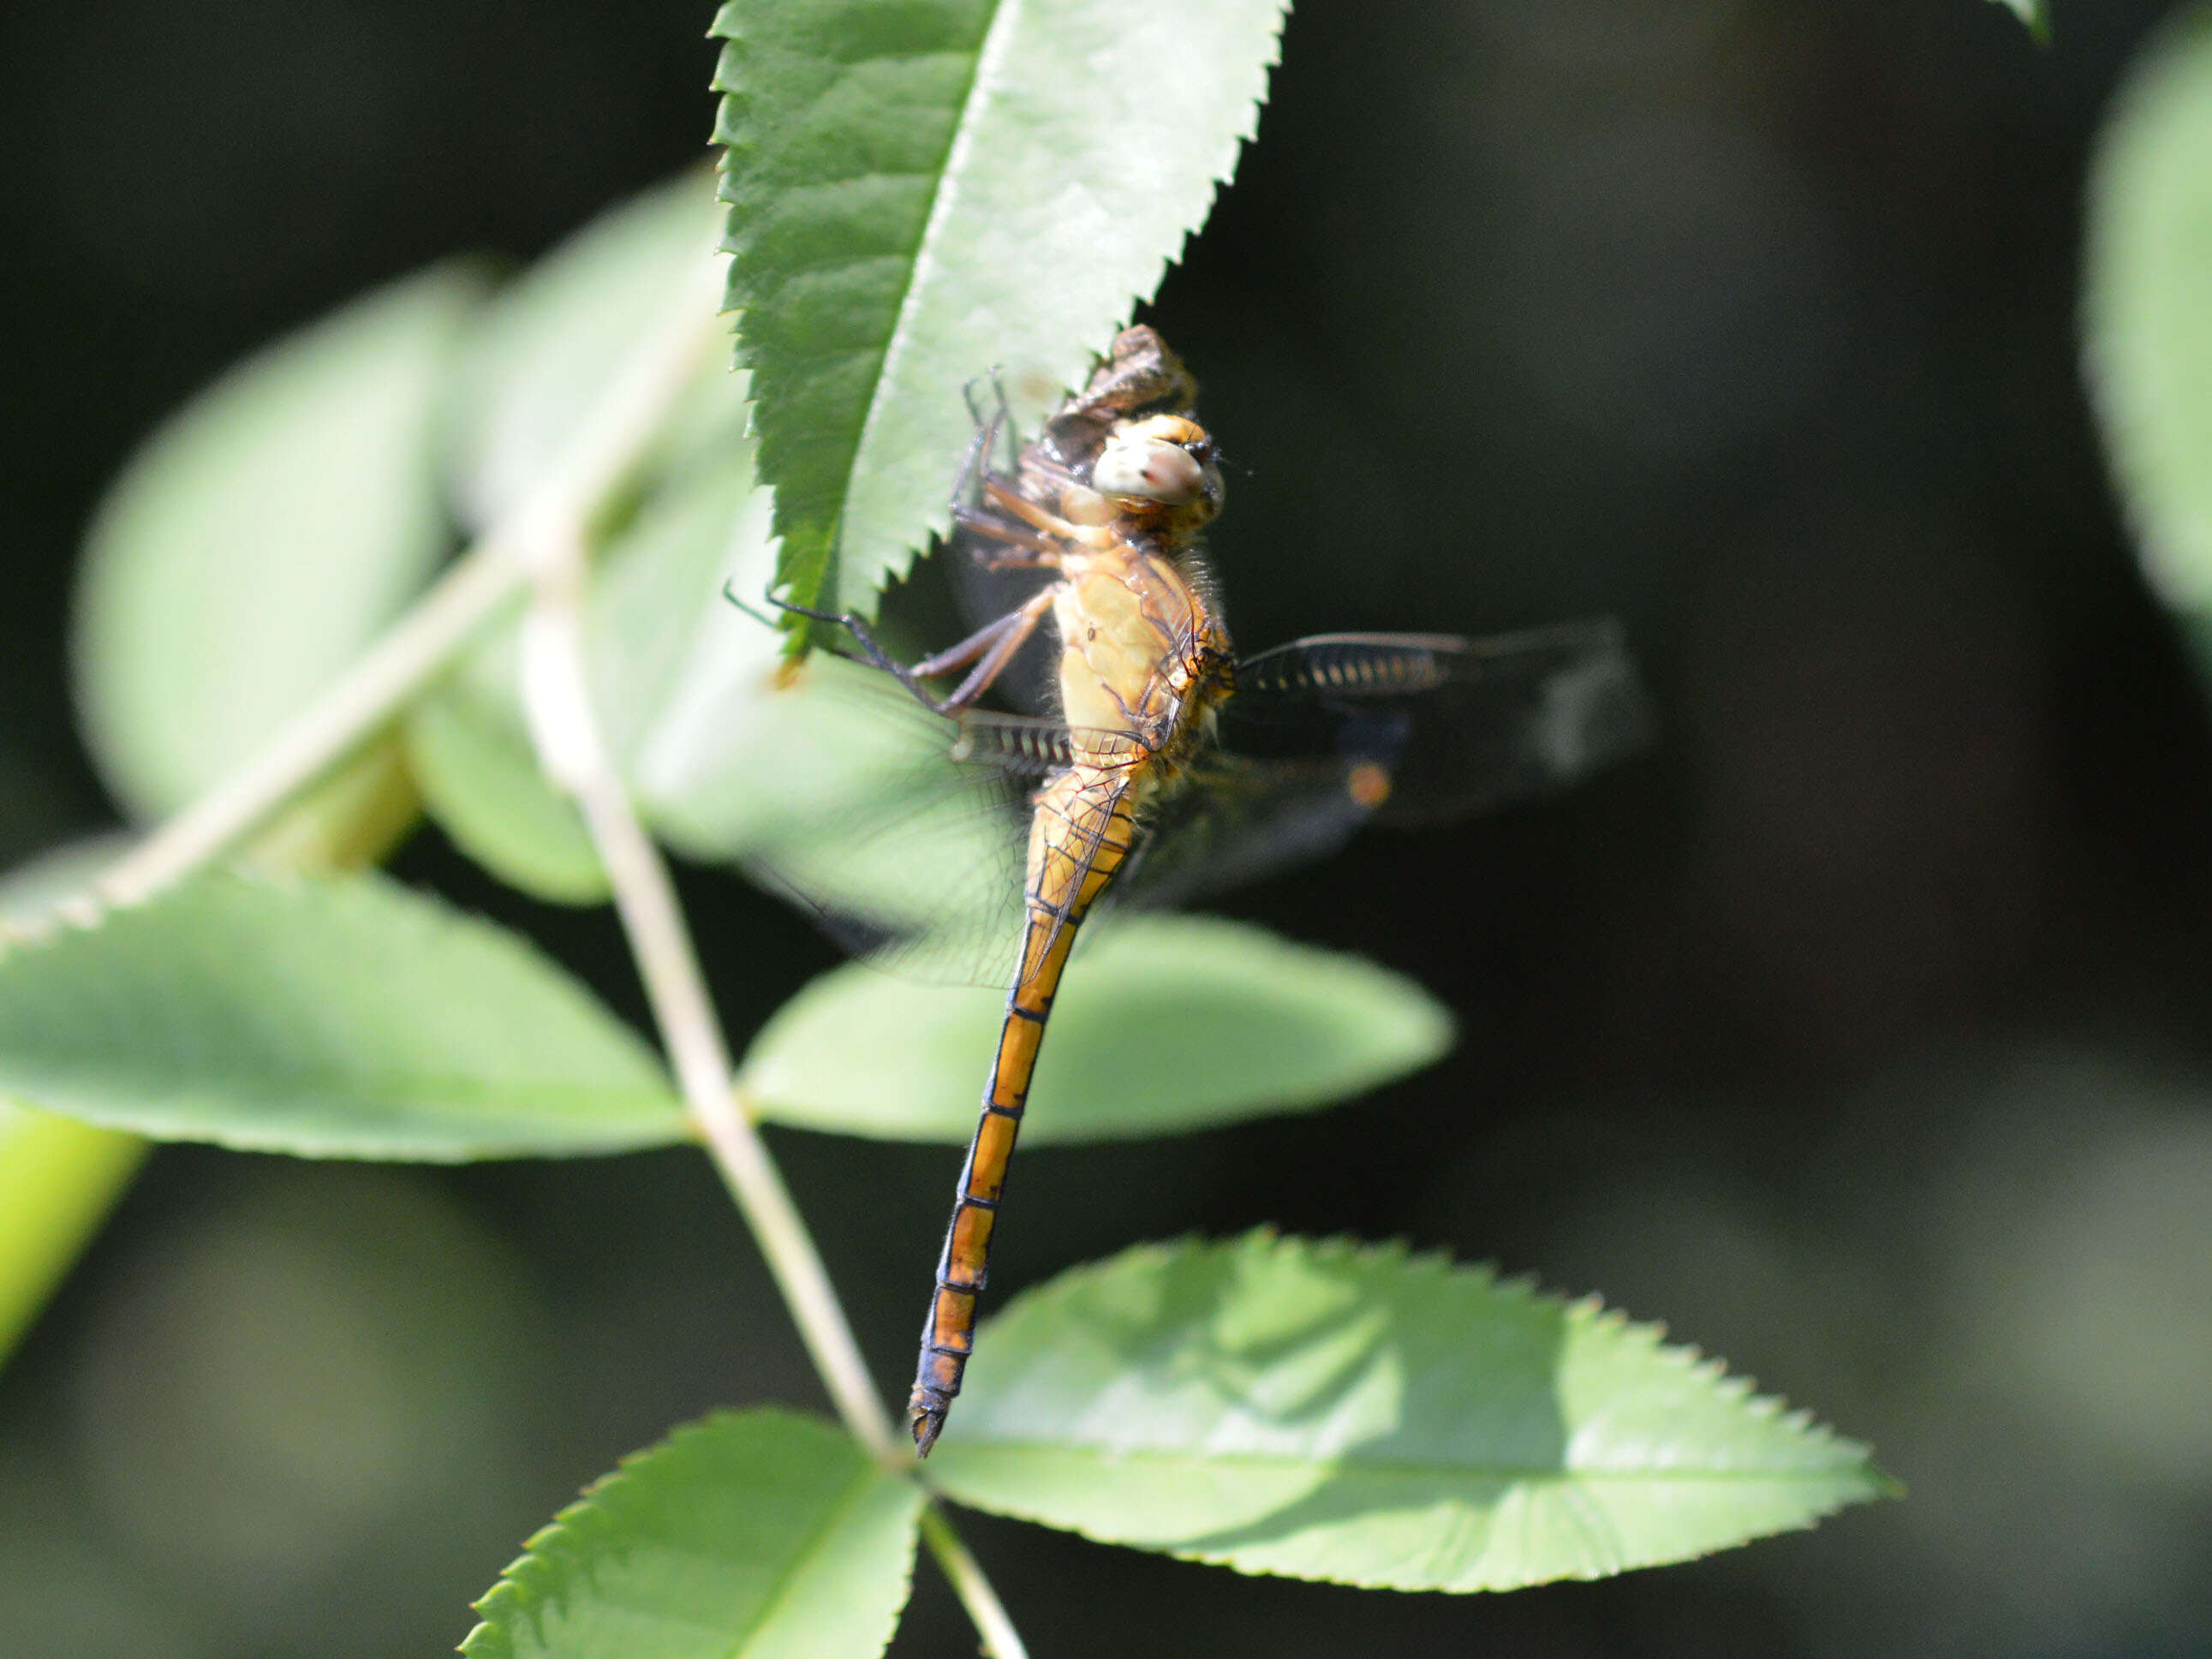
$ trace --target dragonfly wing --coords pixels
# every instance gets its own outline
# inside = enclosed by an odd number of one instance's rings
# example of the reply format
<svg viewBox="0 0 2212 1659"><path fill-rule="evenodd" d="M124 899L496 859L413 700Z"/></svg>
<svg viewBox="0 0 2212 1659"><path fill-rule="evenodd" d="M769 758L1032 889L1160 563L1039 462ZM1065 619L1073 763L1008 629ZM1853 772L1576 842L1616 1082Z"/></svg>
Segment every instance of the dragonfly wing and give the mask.
<svg viewBox="0 0 2212 1659"><path fill-rule="evenodd" d="M1218 891L1324 858L1336 850L1370 817L1370 808L1356 795L1349 766L1333 757L1266 760L1216 754L1167 787L1143 818L1137 848L1108 894L1108 909L1182 906Z"/></svg>
<svg viewBox="0 0 2212 1659"><path fill-rule="evenodd" d="M1260 757L1319 753L1334 755L1379 822L1426 822L1476 811L1569 784L1644 747L1656 729L1650 703L1618 623L1608 617L1480 639L1437 635L1344 634L1314 636L1260 653L1238 664L1237 694L1224 708L1220 726L1224 746Z"/></svg>
<svg viewBox="0 0 2212 1659"><path fill-rule="evenodd" d="M931 714L878 671L818 653L798 687L770 699L746 752L732 759L748 781L744 817L724 833L720 849L758 884L797 906L842 948L892 972L925 981L1005 987L1019 957L1026 914L1024 893L1035 796L1041 784L1076 756L1108 767L1142 755L1134 739L1027 716L971 711L949 719ZM1088 865L1080 836L1060 837L1069 856Z"/></svg>
<svg viewBox="0 0 2212 1659"><path fill-rule="evenodd" d="M958 723L933 715L876 671L817 653L795 686L764 698L729 764L742 787L741 807L721 815L712 847L761 886L794 904L846 951L912 977L945 982L1004 984L1019 943L1029 805L1036 783L998 751L971 765L955 759Z"/></svg>

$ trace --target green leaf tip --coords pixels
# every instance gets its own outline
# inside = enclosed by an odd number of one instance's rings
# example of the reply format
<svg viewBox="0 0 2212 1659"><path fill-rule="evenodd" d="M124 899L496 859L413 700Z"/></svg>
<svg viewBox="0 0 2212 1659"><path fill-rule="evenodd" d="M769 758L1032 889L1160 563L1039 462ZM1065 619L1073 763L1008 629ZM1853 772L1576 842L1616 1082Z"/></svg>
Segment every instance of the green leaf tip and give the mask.
<svg viewBox="0 0 2212 1659"><path fill-rule="evenodd" d="M686 1139L688 1122L646 1043L526 939L378 875L277 880L219 872L0 954L0 1091L58 1113L151 1136L308 1156L424 1160L601 1153Z"/></svg>
<svg viewBox="0 0 2212 1659"><path fill-rule="evenodd" d="M1290 1238L1262 1230L1231 1242L1142 1246L1028 1291L983 1329L959 1411L933 1462L933 1477L958 1501L1115 1542L1262 1573L1401 1589L1492 1590L1684 1560L1776 1532L1805 1528L1841 1508L1893 1492L1866 1452L1647 1325L1401 1245Z"/></svg>
<svg viewBox="0 0 2212 1659"><path fill-rule="evenodd" d="M886 1647L908 1593L922 1497L918 1486L876 1467L841 1430L811 1417L775 1407L715 1413L625 1459L528 1540L525 1552L476 1606L482 1620L460 1645L467 1659L592 1659L616 1652L633 1659L864 1659Z"/></svg>
<svg viewBox="0 0 2212 1659"><path fill-rule="evenodd" d="M948 520L948 492L969 429L959 388L994 367L1032 411L1073 381L1205 217L1255 125L1275 53L1285 0L1219 0L1203 7L1134 8L1090 0L924 0L891 8L867 0L729 0L711 30L726 43L717 71L731 307L739 311L738 360L750 371L763 477L776 489L782 581L795 602L872 610L875 594Z"/></svg>

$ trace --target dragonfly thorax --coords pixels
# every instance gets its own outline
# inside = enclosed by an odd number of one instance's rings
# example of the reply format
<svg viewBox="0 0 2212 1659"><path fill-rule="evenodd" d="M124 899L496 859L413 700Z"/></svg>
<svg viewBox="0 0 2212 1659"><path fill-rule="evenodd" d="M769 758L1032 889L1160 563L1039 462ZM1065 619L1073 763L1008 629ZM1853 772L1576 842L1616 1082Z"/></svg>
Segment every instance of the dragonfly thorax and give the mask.
<svg viewBox="0 0 2212 1659"><path fill-rule="evenodd" d="M1178 760L1199 738L1206 713L1227 693L1231 661L1226 633L1206 598L1206 584L1182 562L1125 540L1109 547L1067 557L1054 600L1054 620L1063 645L1058 681L1063 717L1073 730L1132 738L1149 757Z"/></svg>

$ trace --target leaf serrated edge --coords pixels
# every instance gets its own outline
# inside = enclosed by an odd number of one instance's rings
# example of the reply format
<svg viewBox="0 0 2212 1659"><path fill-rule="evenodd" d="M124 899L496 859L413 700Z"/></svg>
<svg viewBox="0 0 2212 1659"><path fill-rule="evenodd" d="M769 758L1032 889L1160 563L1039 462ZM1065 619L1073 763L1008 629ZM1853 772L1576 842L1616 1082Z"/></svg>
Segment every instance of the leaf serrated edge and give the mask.
<svg viewBox="0 0 2212 1659"><path fill-rule="evenodd" d="M586 1583L600 1560L623 1559L634 1546L604 1550L586 1559L592 1534L604 1538L612 1522L605 1507L607 1495L636 1481L639 1467L732 1424L766 1422L835 1431L835 1425L811 1413L770 1405L741 1409L722 1408L674 1428L653 1444L622 1455L612 1469L592 1480L551 1520L525 1539L522 1553L504 1567L492 1587L469 1606L480 1618L458 1649L465 1659L497 1659L514 1651L507 1629L525 1619L542 1640L542 1618L563 1600L544 1585L527 1581L549 1577L564 1560ZM849 1508L853 1499L882 1474L863 1458L820 1532L826 1533ZM915 1557L908 1551L901 1578L910 1595ZM523 1605L510 1606L524 1597L532 1598ZM504 1615L507 1627L494 1622Z"/></svg>
<svg viewBox="0 0 2212 1659"><path fill-rule="evenodd" d="M1043 1521L1033 1514L1012 1508L982 1505L961 1498L964 1506L1073 1534L1095 1543L1226 1569L1242 1577L1282 1579L1412 1594L1480 1594L1561 1582L1594 1582L1654 1565L1679 1565L1704 1559L1763 1538L1809 1530L1856 1503L1905 1496L1905 1486L1870 1462L1849 1472L1866 1490L1863 1492L1842 1492L1832 1501L1808 1509L1802 1516L1734 1542L1724 1542L1656 1562L1624 1568L1596 1566L1565 1571L1546 1578L1516 1579L1463 1588L1395 1583L1380 1577L1340 1575L1320 1567L1292 1573L1244 1562L1227 1554L1170 1544L1134 1544L1083 1522ZM1834 1477L1808 1472L1798 1476L1763 1475L1744 1479L1810 1481ZM1543 1474L1529 1478L1559 1481L1601 1478L1584 1475ZM1169 1454L1116 1453L1120 1461L1140 1461L1147 1455L1164 1459ZM997 1442L994 1447L1023 1450L1029 1443ZM1066 1450L1066 1447L1048 1444L1043 1449Z"/></svg>

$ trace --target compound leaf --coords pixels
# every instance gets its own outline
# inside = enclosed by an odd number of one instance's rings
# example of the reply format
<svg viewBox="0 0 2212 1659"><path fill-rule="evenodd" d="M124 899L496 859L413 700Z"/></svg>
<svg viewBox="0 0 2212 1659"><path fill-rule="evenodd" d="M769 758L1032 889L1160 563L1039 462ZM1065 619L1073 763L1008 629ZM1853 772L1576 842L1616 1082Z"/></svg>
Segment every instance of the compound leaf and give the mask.
<svg viewBox="0 0 2212 1659"><path fill-rule="evenodd" d="M458 485L470 518L486 526L513 510L549 477L652 321L686 288L685 267L711 257L713 203L706 174L692 172L608 210L533 266L486 307L461 374ZM626 755L682 662L753 483L743 379L716 354L705 358L672 412L623 512L599 526L588 611L593 690L618 757ZM516 628L512 620L492 632L412 710L404 732L408 760L430 811L457 845L505 882L552 902L591 903L606 896L606 881L574 805L541 774L519 700Z"/></svg>

